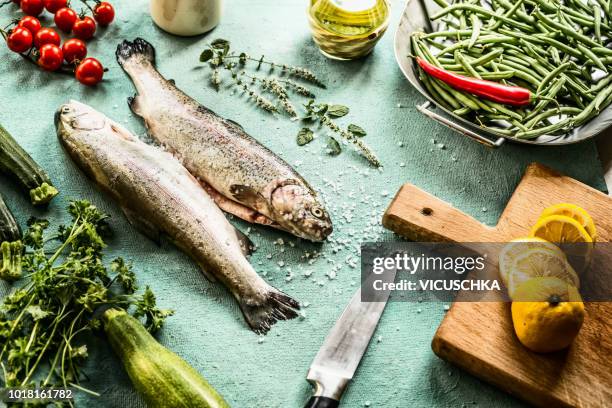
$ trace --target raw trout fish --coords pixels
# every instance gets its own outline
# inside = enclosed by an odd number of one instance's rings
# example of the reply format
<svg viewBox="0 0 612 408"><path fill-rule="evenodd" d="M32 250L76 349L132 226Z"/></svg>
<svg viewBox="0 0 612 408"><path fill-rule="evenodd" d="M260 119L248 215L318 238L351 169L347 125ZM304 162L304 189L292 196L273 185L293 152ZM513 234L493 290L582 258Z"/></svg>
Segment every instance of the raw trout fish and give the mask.
<svg viewBox="0 0 612 408"><path fill-rule="evenodd" d="M139 94L128 100L132 111L143 119L151 137L179 159L186 168L200 181L222 209L250 222L270 225L311 241L323 241L332 231L332 223L317 194L303 178L288 164L245 132L239 124L221 117L188 96L175 86L174 81L167 81L154 67L155 51L151 44L139 38L132 42L125 41L118 46L116 56L119 63L130 77Z"/></svg>
<svg viewBox="0 0 612 408"><path fill-rule="evenodd" d="M266 333L276 321L297 317L298 302L267 284L255 271L245 256L251 246L247 238L230 224L223 213L194 177L169 153L141 141L127 130L92 108L79 102L72 101L59 109L56 115L56 124L58 135L67 152L82 170L119 203L131 223L150 236L158 239L160 233L165 233L198 263L210 280L217 279L227 286L238 301L248 323L255 332Z"/></svg>

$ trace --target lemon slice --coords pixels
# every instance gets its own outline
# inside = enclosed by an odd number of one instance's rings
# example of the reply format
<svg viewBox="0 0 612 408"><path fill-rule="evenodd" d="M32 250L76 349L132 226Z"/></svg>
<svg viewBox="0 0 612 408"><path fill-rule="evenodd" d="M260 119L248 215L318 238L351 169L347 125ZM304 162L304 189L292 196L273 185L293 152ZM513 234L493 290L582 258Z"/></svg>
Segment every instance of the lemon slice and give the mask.
<svg viewBox="0 0 612 408"><path fill-rule="evenodd" d="M540 216L541 219L554 215L560 215L569 217L577 221L586 231L591 236L593 243L596 239L596 228L593 220L586 210L574 204L566 203L563 203L554 205L545 209Z"/></svg>
<svg viewBox="0 0 612 408"><path fill-rule="evenodd" d="M590 264L593 247L593 241L591 237L584 227L576 220L567 216L559 215L552 215L541 219L535 224L530 233L531 237L538 237L557 244L561 247L573 267L580 272L585 271Z"/></svg>
<svg viewBox="0 0 612 408"><path fill-rule="evenodd" d="M580 285L579 277L576 273L563 254L549 249L538 248L534 248L526 251L517 257L508 272L508 282L507 287L509 296L514 299L516 289L522 284L530 279L538 277L555 277L564 281L578 288Z"/></svg>
<svg viewBox="0 0 612 408"><path fill-rule="evenodd" d="M559 247L541 238L535 237L523 237L511 241L503 247L499 255L499 269L500 277L505 286L508 287L508 276L514 262L518 257L526 253L530 249L546 249L557 253L560 257L565 258L564 254Z"/></svg>

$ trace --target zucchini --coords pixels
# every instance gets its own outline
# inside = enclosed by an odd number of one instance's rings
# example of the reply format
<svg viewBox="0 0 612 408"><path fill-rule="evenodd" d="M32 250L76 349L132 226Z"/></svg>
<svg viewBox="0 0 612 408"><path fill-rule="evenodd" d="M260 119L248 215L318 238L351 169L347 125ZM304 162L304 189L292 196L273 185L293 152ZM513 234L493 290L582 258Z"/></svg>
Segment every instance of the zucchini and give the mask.
<svg viewBox="0 0 612 408"><path fill-rule="evenodd" d="M21 242L21 232L17 223L13 215L0 194L0 279L11 281L15 280L21 277L21 260L24 248Z"/></svg>
<svg viewBox="0 0 612 408"><path fill-rule="evenodd" d="M21 232L17 223L13 215L8 207L4 201L2 196L0 194L0 243L7 241L15 241L21 239Z"/></svg>
<svg viewBox="0 0 612 408"><path fill-rule="evenodd" d="M112 347L122 362L135 388L143 397L149 408L173 408L177 407L210 408L229 408L228 404L196 370L180 357L157 342L138 320L128 314L123 310L109 309L103 313L104 329Z"/></svg>
<svg viewBox="0 0 612 408"><path fill-rule="evenodd" d="M58 190L53 186L51 180L44 171L0 124L0 171L14 178L29 194L32 204L37 205L42 205L47 203L58 194Z"/></svg>

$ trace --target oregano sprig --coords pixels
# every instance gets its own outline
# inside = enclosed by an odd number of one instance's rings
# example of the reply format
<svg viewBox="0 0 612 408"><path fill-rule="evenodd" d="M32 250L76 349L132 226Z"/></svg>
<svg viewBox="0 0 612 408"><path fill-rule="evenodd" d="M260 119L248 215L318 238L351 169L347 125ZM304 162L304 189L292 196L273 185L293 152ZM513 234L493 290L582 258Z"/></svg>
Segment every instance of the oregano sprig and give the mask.
<svg viewBox="0 0 612 408"><path fill-rule="evenodd" d="M144 317L147 328L153 332L161 327L164 320L173 311L160 309L156 306L155 297L148 287L142 295L136 293L137 287L131 265L120 258L113 260L107 268L103 261L108 216L89 202L84 200L71 202L68 209L73 221L68 225L59 227L56 233L48 234L49 221L31 218L22 240L27 249L20 260L24 277L17 282L15 289L0 304L0 388L13 387L73 387L92 394L98 395L80 384L85 376L81 370L88 355L84 334L101 329L98 312L103 308L113 307L127 309L133 306L137 317Z"/></svg>
<svg viewBox="0 0 612 408"><path fill-rule="evenodd" d="M310 99L308 103L302 103L306 114L300 119L304 121L317 122L356 147L371 164L378 167L382 164L367 145L358 138L366 136L366 130L356 125L352 124L345 130L333 121L349 114L349 108L343 105L316 103L314 92L310 89L296 80L308 82L321 88L325 88L323 82L309 69L266 60L263 55L259 58L254 58L244 52L238 53L231 51L230 41L222 39L216 39L210 43L200 56L200 61L209 65L211 69L210 82L218 92L221 88L223 70L232 80L232 86L238 87L242 94L246 94L258 107L267 112L274 114L284 112L293 120L301 118L291 98L291 94ZM302 146L311 142L314 138L314 134L311 129L303 128L298 132L297 144ZM327 148L330 155L338 155L341 151L341 146L336 139L330 136ZM250 69L259 73L264 65L270 68L266 76L259 75L246 71ZM265 97L263 93L269 94L270 99Z"/></svg>

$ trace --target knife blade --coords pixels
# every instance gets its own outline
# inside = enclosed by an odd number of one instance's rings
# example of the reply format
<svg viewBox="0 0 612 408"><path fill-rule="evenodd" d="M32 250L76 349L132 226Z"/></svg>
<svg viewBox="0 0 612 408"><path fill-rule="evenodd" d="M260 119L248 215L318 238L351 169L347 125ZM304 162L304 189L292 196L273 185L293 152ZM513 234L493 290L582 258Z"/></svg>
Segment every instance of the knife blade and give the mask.
<svg viewBox="0 0 612 408"><path fill-rule="evenodd" d="M361 302L361 287L355 294L339 319L329 333L313 361L307 375L307 379L315 388L313 396L306 405L306 408L336 408L348 384L352 378L366 350L386 305L390 292L376 291L376 302Z"/></svg>

